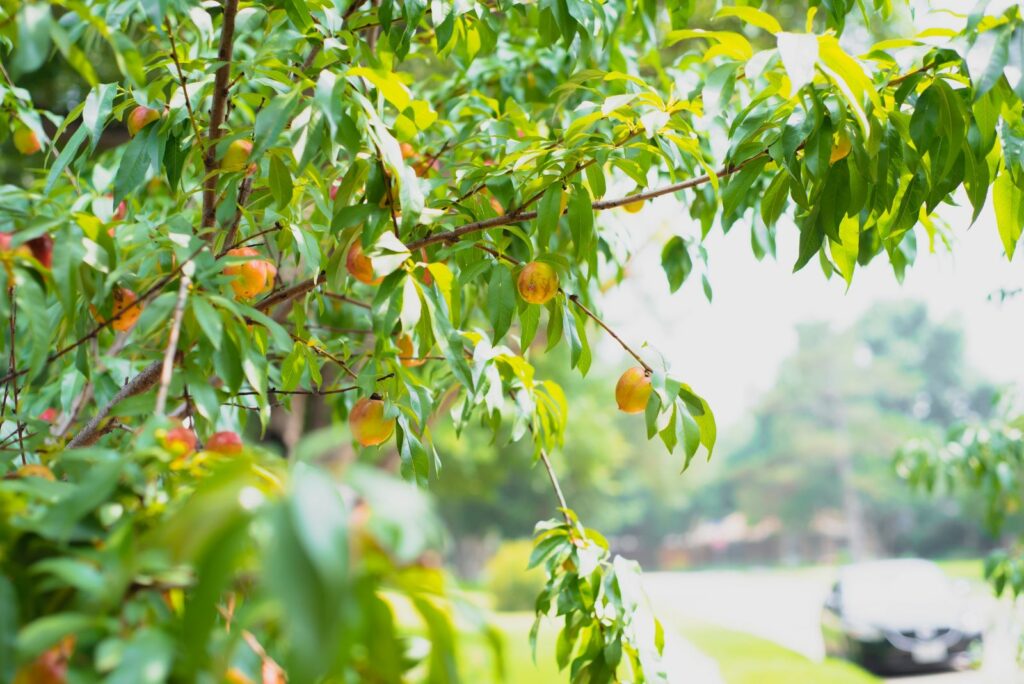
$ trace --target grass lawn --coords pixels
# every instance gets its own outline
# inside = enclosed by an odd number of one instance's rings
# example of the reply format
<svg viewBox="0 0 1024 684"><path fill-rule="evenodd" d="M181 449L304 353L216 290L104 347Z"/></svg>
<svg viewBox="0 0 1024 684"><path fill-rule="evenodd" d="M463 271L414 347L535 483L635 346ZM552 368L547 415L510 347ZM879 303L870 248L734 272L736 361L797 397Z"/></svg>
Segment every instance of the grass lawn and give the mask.
<svg viewBox="0 0 1024 684"><path fill-rule="evenodd" d="M533 612L492 613L492 622L502 633L507 682L535 684L564 684L568 681L567 672L560 673L555 663L554 647L557 631L554 624L542 625L537 642L537 661L535 665L528 638L533 619ZM464 681L481 683L499 681L495 678L492 661L489 656L489 650L481 639L467 639L461 646L460 670Z"/></svg>
<svg viewBox="0 0 1024 684"><path fill-rule="evenodd" d="M684 636L705 653L717 661L725 684L880 684L880 680L851 664L834 660L817 663L771 642L739 632L702 624L690 624L681 629ZM556 633L554 625L542 627L538 640L537 663L533 662L528 642L528 634L533 618L532 613L495 613L492 620L504 636L507 682L541 684L564 684L567 680L567 672L559 673L554 663L554 644ZM462 651L462 673L466 682L496 682L490 662L482 643L464 643Z"/></svg>
<svg viewBox="0 0 1024 684"><path fill-rule="evenodd" d="M955 579L964 579L981 582L984 578L984 559L962 559L937 561L937 564L945 571L947 575Z"/></svg>
<svg viewBox="0 0 1024 684"><path fill-rule="evenodd" d="M723 678L727 684L816 684L826 682L830 684L879 684L880 680L852 664L840 660L829 659L821 663L816 663L801 655L771 642L747 634L709 625L683 625L682 634L706 654L717 661Z"/></svg>

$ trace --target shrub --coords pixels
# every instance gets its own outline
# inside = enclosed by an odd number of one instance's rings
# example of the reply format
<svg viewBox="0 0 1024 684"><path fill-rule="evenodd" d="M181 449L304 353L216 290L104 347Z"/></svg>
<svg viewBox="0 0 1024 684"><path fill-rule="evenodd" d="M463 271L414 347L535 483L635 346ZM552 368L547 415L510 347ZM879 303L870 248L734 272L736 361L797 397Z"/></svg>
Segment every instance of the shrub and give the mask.
<svg viewBox="0 0 1024 684"><path fill-rule="evenodd" d="M544 574L539 568L527 569L533 545L530 540L514 540L503 543L487 563L486 570L486 587L494 597L496 609L505 611L522 610L532 610L537 596L543 588L545 581Z"/></svg>

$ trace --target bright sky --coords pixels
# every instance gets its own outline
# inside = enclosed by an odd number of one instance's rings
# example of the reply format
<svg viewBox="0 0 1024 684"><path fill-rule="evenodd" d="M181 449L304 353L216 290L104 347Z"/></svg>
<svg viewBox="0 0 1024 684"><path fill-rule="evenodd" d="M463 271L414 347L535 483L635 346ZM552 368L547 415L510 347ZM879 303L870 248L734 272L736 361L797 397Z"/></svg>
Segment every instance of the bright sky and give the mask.
<svg viewBox="0 0 1024 684"><path fill-rule="evenodd" d="M710 254L710 276L714 291L713 305L706 302L698 278L692 276L675 295L670 294L660 263L660 240L643 249L631 263L628 281L605 297L604 308L608 321L631 344L648 344L666 357L674 374L692 385L709 400L722 427L736 422L774 382L779 363L796 348L796 324L811 320L825 320L839 326L848 325L879 302L901 299L923 300L936 320L960 319L966 327L967 356L971 366L997 382L1024 384L1024 294L1001 304L987 299L994 290L1024 287L1024 270L1020 253L1011 263L1006 260L995 226L992 210L988 205L971 230L965 230L970 218L968 209L950 208L945 214L954 229L953 252L940 246L934 254L920 251L902 286L897 282L884 254L856 273L849 293L838 275L828 282L814 259L799 273L790 272L797 253L797 230L791 226L779 227L778 261L755 261L749 246L749 229L740 222L725 236L716 228L705 243ZM651 226L692 236L697 230L675 200L669 197L653 202L640 214L621 217L626 231L638 235L647 234ZM629 358L606 337L598 346L603 361L614 368L628 366ZM925 245L923 230L918 228L919 250Z"/></svg>

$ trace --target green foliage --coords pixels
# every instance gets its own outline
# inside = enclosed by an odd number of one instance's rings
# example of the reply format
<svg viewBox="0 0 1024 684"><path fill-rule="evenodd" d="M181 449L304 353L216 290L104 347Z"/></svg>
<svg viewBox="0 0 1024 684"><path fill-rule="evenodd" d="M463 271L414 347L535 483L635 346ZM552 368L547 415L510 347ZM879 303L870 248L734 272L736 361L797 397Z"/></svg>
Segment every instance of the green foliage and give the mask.
<svg viewBox="0 0 1024 684"><path fill-rule="evenodd" d="M943 238L931 214L963 189L977 216L992 184L999 229L1008 257L1017 243L1024 172L1021 84L1014 57L1023 30L1019 7L986 16L983 4L937 48L916 37L884 41L855 57L839 38L847 22L870 21L867 2L814 2L806 19L760 13L749 3L680 3L562 0L537 3L405 0L261 3L121 2L55 3L0 1L0 145L17 129L34 133L43 152L4 166L0 200L2 314L7 322L1 449L75 470L74 448L97 445L100 454L137 454L135 432L152 413L186 415L202 440L224 426L262 431L298 394L318 400L339 421L362 396L383 395L404 479L428 486L445 465L429 426L438 413L449 413L458 431L473 422L531 440L535 460L563 447L570 409L560 386L536 373L530 358L563 344L572 369L589 371L603 282L622 276L628 255L597 213L678 192L701 234L671 238L663 262L672 288L683 288L696 261L709 261L701 240L714 228L750 227L755 256L775 254L774 232L794 224L801 235L796 269L816 259L825 273L852 279L856 267L884 254L899 278L916 256L918 235ZM641 361L654 375L645 428L687 465L698 453L710 455L717 437L710 406L672 370ZM612 682L620 665L650 680L660 647L622 622L598 644L591 602L570 605L564 659L576 643L612 650L579 653L573 676ZM544 307L527 304L510 287L524 262L552 263L563 287ZM312 652L313 642L291 645L286 660L300 678L363 654ZM210 600L241 551L226 543L200 567L199 587ZM307 606L287 627L336 638L301 589L290 599ZM190 612L189 667L201 667L197 643L212 621L208 600ZM315 565L280 569L311 572L309 585L335 600L344 593ZM626 577L624 563L597 556L598 587ZM417 602L442 653L449 634L428 602ZM128 139L124 124L141 105L161 115ZM161 635L139 630L130 648L167 651ZM549 604L571 574L550 565ZM996 44L982 68L968 67L973 48ZM877 0L871 4L878 17L897 16L903 4ZM403 364L400 336L407 336L423 366ZM98 491L91 479L72 497L86 509ZM99 481L131 460L119 457L88 476ZM126 289L137 295L138 322L125 320ZM299 528L282 512L269 526L281 533ZM228 252L243 245L257 250L254 264ZM247 284L233 273L242 266L260 269ZM69 534L70 521L58 517L49 533ZM59 412L53 427L36 417L50 407ZM445 655L430 660L434 673L449 670ZM743 20L758 29L755 38L735 30ZM849 139L847 156L833 154L838 142ZM100 629L77 618L75 632Z"/></svg>
<svg viewBox="0 0 1024 684"><path fill-rule="evenodd" d="M70 671L77 676L109 676L111 681L221 681L232 667L252 678L262 668L285 668L291 681L320 681L327 676L345 679L368 673L390 682L427 670L432 681L450 681L446 663L454 659L454 603L444 594L447 580L434 561L440 550L441 530L420 492L379 472L353 466L336 477L309 461L286 467L279 458L252 449L230 457L206 451L181 458L142 437L138 450L119 453L103 448L69 451L53 461L55 481L24 471L0 482L0 589L5 597L0 625L0 665L6 682L20 663L28 663L67 638L71 640ZM409 638L419 627L396 619L395 600L408 601L432 635L430 650L410 650Z"/></svg>
<svg viewBox="0 0 1024 684"><path fill-rule="evenodd" d="M545 585L544 574L538 568L528 569L531 552L533 547L532 543L526 540L504 541L488 562L484 571L486 580L485 585L488 591L495 599L495 608L504 611L518 611L531 609L534 605L538 594Z"/></svg>
<svg viewBox="0 0 1024 684"><path fill-rule="evenodd" d="M909 441L897 451L895 458L898 471L912 485L931 493L961 491L972 495L982 507L981 515L993 536L1008 533L1019 536L1020 514L1022 503L1021 480L1024 475L1024 418L1020 411L1016 397L1008 394L997 408L995 417L988 420L974 420L958 423L949 430L944 441L918 439ZM1015 543L1012 547L995 551L985 560L984 575L998 597L1005 592L1017 597L1024 592L1024 559Z"/></svg>

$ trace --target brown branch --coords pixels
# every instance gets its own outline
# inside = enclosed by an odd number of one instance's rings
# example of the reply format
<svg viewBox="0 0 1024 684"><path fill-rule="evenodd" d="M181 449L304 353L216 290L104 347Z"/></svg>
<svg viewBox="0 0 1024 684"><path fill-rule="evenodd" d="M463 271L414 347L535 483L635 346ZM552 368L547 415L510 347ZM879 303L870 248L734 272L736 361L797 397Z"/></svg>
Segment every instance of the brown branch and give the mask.
<svg viewBox="0 0 1024 684"><path fill-rule="evenodd" d="M600 318L579 301L578 295L573 294L566 297L586 315L593 320L603 329L628 353L639 363L648 374L653 373L653 368L646 363L641 356L626 343Z"/></svg>
<svg viewBox="0 0 1024 684"><path fill-rule="evenodd" d="M172 59L176 69L181 89L183 94L187 112L196 138L196 144L201 144L202 139L202 135L196 119L187 88L186 80L177 53L177 47L173 29L171 25L169 17L165 19L165 25L169 38Z"/></svg>
<svg viewBox="0 0 1024 684"><path fill-rule="evenodd" d="M407 248L411 250L442 242L453 242L465 235L495 227L516 223L536 218L538 214L537 210L516 214L508 214L470 223L448 231L440 232L406 244ZM594 211L603 211L639 201L643 201L705 184L711 181L711 176L706 174L701 176L659 188L610 200L600 200L590 203ZM766 156L767 152L761 152L734 166L727 166L714 173L716 178L726 177L736 173L754 161Z"/></svg>
<svg viewBox="0 0 1024 684"><path fill-rule="evenodd" d="M19 409L19 392L17 380L16 341L16 323L17 305L15 295L15 286L11 284L8 288L9 304L9 331L10 335L9 344L9 379L5 384L3 404L3 409L6 413L8 401L8 390L12 389L13 399L13 412L16 417ZM15 434L17 435L18 447L23 465L27 462L24 450L23 425L20 419L16 418Z"/></svg>
<svg viewBox="0 0 1024 684"><path fill-rule="evenodd" d="M291 301L302 296L311 291L326 280L326 271L322 271L314 278L308 279L290 287L279 290L270 294L260 301L254 307L264 312L277 305Z"/></svg>
<svg viewBox="0 0 1024 684"><path fill-rule="evenodd" d="M574 527L573 522L568 512L569 508L549 458L545 450L540 449L540 458L545 468L559 504L560 509L567 525L571 529Z"/></svg>
<svg viewBox="0 0 1024 684"><path fill-rule="evenodd" d="M208 228L214 226L216 210L216 190L217 172L216 145L222 134L221 127L225 120L229 90L228 80L230 76L236 15L238 10L239 0L224 0L223 19L218 54L219 66L215 74L213 99L210 117L210 123L204 161L206 176L204 180L202 228Z"/></svg>
<svg viewBox="0 0 1024 684"><path fill-rule="evenodd" d="M224 245L230 244L234 241L238 231L243 214L243 209L251 194L252 190L253 180L251 176L247 176L240 185L237 201L237 207L234 217L226 235Z"/></svg>
<svg viewBox="0 0 1024 684"><path fill-rule="evenodd" d="M313 344L308 340L302 338L295 334L291 334L292 339L305 345L316 353L331 361L337 365L351 377L357 381L359 376L350 368L346 362L332 354L326 350Z"/></svg>
<svg viewBox="0 0 1024 684"><path fill-rule="evenodd" d="M217 256L219 258L231 250L241 246L250 241L262 236L281 230L282 226L278 223L275 223L272 227L258 232L246 237L238 239L236 242L229 244L225 244L221 251Z"/></svg>
<svg viewBox="0 0 1024 684"><path fill-rule="evenodd" d="M151 363L124 385L105 406L101 408L97 413L78 433L67 445L67 448L72 448L88 446L94 443L103 435L102 424L115 406L125 399L142 393L152 388L159 379L163 363L159 360Z"/></svg>
<svg viewBox="0 0 1024 684"><path fill-rule="evenodd" d="M183 273L180 279L179 289L174 311L167 345L163 358L160 376L160 382L157 394L154 411L157 416L165 414L167 394L171 381L174 363L186 301L190 285L190 279L188 275Z"/></svg>
<svg viewBox="0 0 1024 684"><path fill-rule="evenodd" d="M365 303L347 296L336 293L324 291L321 294L326 297L332 299L350 304L368 310L372 308L370 304Z"/></svg>

